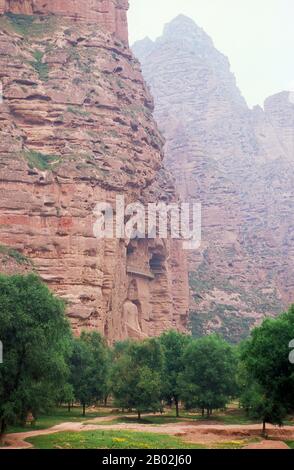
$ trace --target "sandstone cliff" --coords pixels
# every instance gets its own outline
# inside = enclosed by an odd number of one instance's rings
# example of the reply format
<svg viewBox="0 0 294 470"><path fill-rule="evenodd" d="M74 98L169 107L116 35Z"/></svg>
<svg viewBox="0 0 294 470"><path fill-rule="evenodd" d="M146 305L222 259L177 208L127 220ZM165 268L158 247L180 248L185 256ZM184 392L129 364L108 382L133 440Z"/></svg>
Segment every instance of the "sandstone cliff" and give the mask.
<svg viewBox="0 0 294 470"><path fill-rule="evenodd" d="M203 230L201 250L190 257L190 283L193 291L191 323L195 335L213 331L220 332L230 339L236 340L247 335L249 329L267 315L274 315L294 301L293 185L294 181L293 163L294 147L294 106L289 101L289 93L283 92L266 100L264 108L249 109L236 84L228 59L215 48L209 36L190 19L181 15L166 26L163 35L154 42L147 38L135 44L133 50L142 63L144 77L149 84L155 100L155 117L166 139L166 166L176 178L177 188L184 200L195 200L202 203Z"/></svg>
<svg viewBox="0 0 294 470"><path fill-rule="evenodd" d="M181 243L163 240L96 239L93 234L94 217L93 210L98 201L115 203L117 194L124 195L127 202L175 197L175 190L167 173L162 168L162 139L152 118L153 102L145 86L138 63L127 46L126 14L127 2L123 0L108 1L86 0L81 9L78 1L0 1L0 39L0 79L3 85L3 102L0 106L0 246L4 255L0 258L1 270L9 273L31 269L27 264L16 262L18 252L29 257L35 269L54 291L66 300L68 316L76 333L83 328L99 330L112 341L129 337L142 338L147 335L156 335L169 328L186 329L188 308L188 283Z"/></svg>
<svg viewBox="0 0 294 470"><path fill-rule="evenodd" d="M127 12L128 8L128 0L50 0L47 2L43 0L0 0L0 14L6 13L30 15L47 15L51 14L70 18L76 21L85 21L88 23L96 24L98 27L108 31L126 43L128 42Z"/></svg>

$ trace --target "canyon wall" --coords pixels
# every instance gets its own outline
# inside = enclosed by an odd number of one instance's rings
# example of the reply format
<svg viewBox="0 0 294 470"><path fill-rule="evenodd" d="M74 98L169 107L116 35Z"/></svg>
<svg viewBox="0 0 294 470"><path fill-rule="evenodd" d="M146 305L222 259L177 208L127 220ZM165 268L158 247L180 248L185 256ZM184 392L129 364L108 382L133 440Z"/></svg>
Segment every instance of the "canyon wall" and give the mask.
<svg viewBox="0 0 294 470"><path fill-rule="evenodd" d="M138 63L124 41L125 35L116 32L124 30L127 1L85 1L100 15L112 8L111 21L87 22L77 14L79 1L64 2L12 1L0 4L14 14L0 16L0 77L3 87L3 101L0 106L0 271L8 273L34 271L66 302L66 310L74 330L78 334L83 328L101 331L111 341L157 335L169 328L186 331L188 307L188 281L184 255L180 241L115 238L101 239L94 238L95 207L98 202L109 202L115 207L116 195L124 195L126 204L138 200L142 203L177 200L173 182L167 171L163 169L163 140L152 117L153 101L145 86ZM87 11L83 6L81 17Z"/></svg>
<svg viewBox="0 0 294 470"><path fill-rule="evenodd" d="M201 202L203 231L201 248L189 258L190 284L193 293L191 303L191 322L194 335L199 335L215 331L234 341L247 336L250 329L268 315L275 315L294 302L294 239L293 198L294 178L293 164L294 152L294 107L289 98L289 93L283 92L267 99L263 109L259 106L249 109L237 86L227 58L215 48L211 38L189 18L181 15L165 27L163 35L154 42L147 38L134 44L133 50L142 63L143 74L155 99L155 117L166 139L165 156L166 166L175 177L177 189L183 200Z"/></svg>
<svg viewBox="0 0 294 470"><path fill-rule="evenodd" d="M97 27L109 32L115 35L119 39L126 43L128 42L127 10L129 5L127 0L51 0L47 1L41 0L0 0L0 14L6 13L30 15L38 14L39 15L47 15L51 14L73 19L75 21L85 21L89 23L95 23Z"/></svg>

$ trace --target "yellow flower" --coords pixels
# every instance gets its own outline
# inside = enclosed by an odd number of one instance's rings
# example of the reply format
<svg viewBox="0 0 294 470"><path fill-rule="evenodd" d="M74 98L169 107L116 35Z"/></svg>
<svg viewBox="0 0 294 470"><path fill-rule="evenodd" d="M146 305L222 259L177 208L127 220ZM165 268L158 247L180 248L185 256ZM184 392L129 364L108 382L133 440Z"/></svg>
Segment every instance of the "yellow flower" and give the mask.
<svg viewBox="0 0 294 470"><path fill-rule="evenodd" d="M139 443L137 444L138 448L142 449L146 448L144 449L150 449L151 447L151 446L145 443Z"/></svg>
<svg viewBox="0 0 294 470"><path fill-rule="evenodd" d="M224 444L229 445L240 445L244 444L244 441L240 440L234 440L227 442Z"/></svg>

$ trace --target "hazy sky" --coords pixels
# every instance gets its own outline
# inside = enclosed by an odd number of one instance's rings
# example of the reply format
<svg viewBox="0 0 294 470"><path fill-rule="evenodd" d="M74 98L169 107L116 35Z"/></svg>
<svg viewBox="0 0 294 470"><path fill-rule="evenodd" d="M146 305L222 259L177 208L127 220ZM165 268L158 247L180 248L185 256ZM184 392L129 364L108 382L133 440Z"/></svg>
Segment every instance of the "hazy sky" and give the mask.
<svg viewBox="0 0 294 470"><path fill-rule="evenodd" d="M148 36L154 39L161 35L164 24L168 22L181 13L188 15L211 36L217 48L229 57L232 70L236 76L238 84L249 105L262 104L266 97L282 90L288 90L294 86L294 0L130 0L129 22L130 40L131 45L135 40Z"/></svg>

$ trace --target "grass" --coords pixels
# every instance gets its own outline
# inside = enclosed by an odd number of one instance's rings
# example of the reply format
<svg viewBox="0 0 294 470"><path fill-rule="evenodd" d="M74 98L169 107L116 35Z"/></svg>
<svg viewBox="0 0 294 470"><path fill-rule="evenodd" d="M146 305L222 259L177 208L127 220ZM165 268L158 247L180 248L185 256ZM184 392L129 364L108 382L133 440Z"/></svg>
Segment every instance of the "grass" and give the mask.
<svg viewBox="0 0 294 470"><path fill-rule="evenodd" d="M44 16L41 18L35 15L28 15L20 14L6 13L5 17L10 25L14 31L22 36L26 37L30 36L39 36L47 33L51 31L53 26L53 18L49 16Z"/></svg>
<svg viewBox="0 0 294 470"><path fill-rule="evenodd" d="M4 245L0 245L0 254L4 255L9 258L11 258L16 261L19 265L32 265L32 261L24 255L18 251L12 248L8 247Z"/></svg>
<svg viewBox="0 0 294 470"><path fill-rule="evenodd" d="M259 422L248 417L242 412L238 413L235 413L227 414L212 416L211 419L219 422L219 424L230 425L241 425L258 424Z"/></svg>
<svg viewBox="0 0 294 470"><path fill-rule="evenodd" d="M86 431L84 432L76 433L64 432L56 434L40 436L26 439L38 449L188 449L203 448L205 447L197 444L187 444L177 437L170 436L152 433L139 432L127 431L129 432L119 431Z"/></svg>
<svg viewBox="0 0 294 470"><path fill-rule="evenodd" d="M294 441L285 441L286 445L287 445L292 449L294 449Z"/></svg>
<svg viewBox="0 0 294 470"><path fill-rule="evenodd" d="M219 442L209 445L186 443L179 437L147 432L139 432L128 430L97 430L93 431L73 432L62 432L54 434L36 436L27 439L35 448L42 449L194 449L206 448L223 449L240 449L253 442L259 442L258 438L237 439L224 442ZM123 416L115 418L121 411L103 408L87 411L86 417L82 417L82 407L73 407L69 413L67 407L55 408L50 414L40 416L37 420L36 424L32 426L28 425L24 427L19 426L9 427L8 433L16 433L31 430L42 430L66 422L76 422L99 425L105 424L110 425L124 423L133 423L159 425L180 422L184 420L194 420L206 422L217 422L221 424L248 424L253 423L238 409L231 409L225 413L216 414L209 419L204 418L199 414L195 414L182 411L181 417L177 419L174 414L174 409L163 415L146 415L139 421L136 416ZM285 441L290 448L294 448L294 441ZM103 420L104 417L113 416L114 420L109 421ZM103 419L95 423L93 419L99 417Z"/></svg>
<svg viewBox="0 0 294 470"><path fill-rule="evenodd" d="M181 410L180 417L176 418L174 410L170 410L161 415L158 414L154 415L150 414L142 417L139 421L136 415L132 416L122 416L118 418L114 418L111 422L111 424L131 423L142 424L149 424L156 425L171 424L183 421L200 421L204 423L217 422L218 424L229 425L238 425L257 424L260 422L248 418L242 410L237 409L233 409L226 412L216 412L209 418L205 417L198 413L194 413L183 410ZM98 424L106 424L106 422L102 422Z"/></svg>
<svg viewBox="0 0 294 470"><path fill-rule="evenodd" d="M241 410L236 410L235 412L231 411L224 413L215 413L209 418L204 417L200 414L193 414L188 412L182 411L179 418L175 417L173 412L169 412L162 415L151 415L145 416L139 420L136 416L132 417L128 416L122 416L118 418L114 418L111 422L106 422L94 423L97 424L113 424L130 423L151 425L158 425L171 424L183 421L201 421L201 424L209 424L212 422L222 425L243 425L258 424L262 425L259 420L254 420L246 416L246 414ZM286 420L283 424L293 426L293 420Z"/></svg>
<svg viewBox="0 0 294 470"><path fill-rule="evenodd" d="M119 418L117 418L111 421L111 424L119 424L124 423L129 424L129 423L153 425L159 425L176 423L181 421L181 419L175 417L163 415L162 416L156 415L152 415L148 416L145 416L139 420L136 416L132 417L127 416L123 416ZM102 423L100 424L104 424L106 423Z"/></svg>
<svg viewBox="0 0 294 470"><path fill-rule="evenodd" d="M60 157L56 155L49 155L43 154L39 152L33 151L25 151L24 155L28 162L30 168L36 168L43 171L50 169L56 164L60 162Z"/></svg>
<svg viewBox="0 0 294 470"><path fill-rule="evenodd" d="M82 408L78 407L73 407L69 413L66 407L60 407L53 410L50 414L42 415L38 418L37 422L32 429L45 429L64 422L87 422L87 424L92 424L90 421L97 417L108 417L113 415L113 420L109 421L101 421L93 424L99 425L108 424L119 424L123 423L130 424L130 423L151 425L158 425L171 424L183 421L201 421L203 424L213 422L225 425L236 425L259 424L259 422L248 418L242 410L236 409L232 409L225 412L217 412L207 419L206 417L203 418L201 414L188 412L181 409L180 417L176 419L174 410L170 410L162 415L154 414L144 416L139 421L135 412L133 416L127 416L119 410L112 414L109 409L105 408L94 411L88 412L84 418L82 415ZM29 427L16 426L9 428L9 432L22 432ZM7 248L0 245L0 253ZM284 423L293 425L293 421L289 421ZM122 415L116 418L115 415ZM129 415L132 413L126 413Z"/></svg>
<svg viewBox="0 0 294 470"><path fill-rule="evenodd" d="M248 444L260 442L260 439L256 438L251 438L253 439L235 440L234 440L226 442L218 443L213 446L213 448L218 449L240 449L244 448Z"/></svg>
<svg viewBox="0 0 294 470"><path fill-rule="evenodd" d="M8 433L15 433L22 432L30 430L41 430L46 429L59 424L66 422L79 422L83 423L95 418L100 417L109 416L109 411L105 410L87 412L85 417L82 416L82 407L73 407L69 413L66 407L61 408L57 408L52 411L52 413L39 416L37 420L35 425L20 426L9 426Z"/></svg>
<svg viewBox="0 0 294 470"><path fill-rule="evenodd" d="M41 81L48 81L49 75L49 68L47 63L43 62L43 58L44 54L42 51L36 50L33 54L35 61L30 61L31 66L33 67L38 74Z"/></svg>
<svg viewBox="0 0 294 470"><path fill-rule="evenodd" d="M11 13L7 13L6 15L9 20L15 31L22 35L26 35L31 28L34 22L34 16L32 15L15 14Z"/></svg>
<svg viewBox="0 0 294 470"><path fill-rule="evenodd" d="M253 420L247 416L243 410L239 409L231 409L224 412L214 412L211 417L207 418L206 416L202 417L202 415L198 413L194 413L183 410L181 410L179 420L183 419L203 421L204 422L218 422L219 424L230 425L235 425L258 424L260 421ZM174 417L174 411L172 410L165 414L165 417Z"/></svg>
<svg viewBox="0 0 294 470"><path fill-rule="evenodd" d="M290 419L285 419L283 422L283 426L294 426L294 424L293 417L288 418Z"/></svg>
<svg viewBox="0 0 294 470"><path fill-rule="evenodd" d="M90 116L90 113L82 109L78 108L79 107L68 106L67 111L73 114L80 116L85 116L83 117Z"/></svg>

